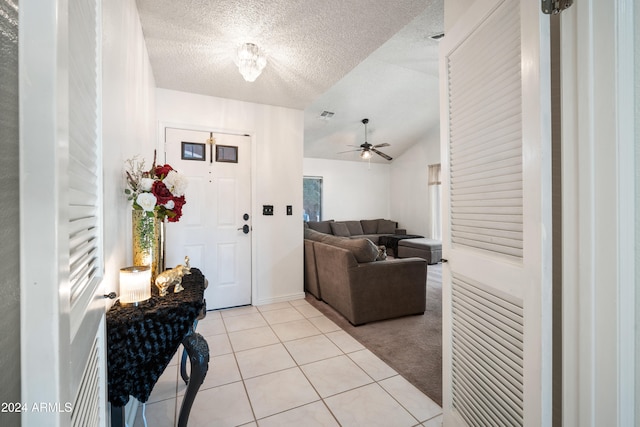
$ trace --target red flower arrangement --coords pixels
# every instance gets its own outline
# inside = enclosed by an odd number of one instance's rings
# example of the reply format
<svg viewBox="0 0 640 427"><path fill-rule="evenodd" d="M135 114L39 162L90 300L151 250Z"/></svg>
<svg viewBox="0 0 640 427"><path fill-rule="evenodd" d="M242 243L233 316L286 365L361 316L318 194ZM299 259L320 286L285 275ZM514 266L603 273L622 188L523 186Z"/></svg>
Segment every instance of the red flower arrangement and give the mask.
<svg viewBox="0 0 640 427"><path fill-rule="evenodd" d="M178 222L182 214L182 207L186 202L184 194L188 181L168 164L156 166L156 154L154 151L154 161L150 170L145 171L144 160L138 161L137 156L132 159L127 160L128 168L126 172L126 178L128 187L124 192L133 203L133 209L146 211L148 216L155 216L162 220L166 219L170 222Z"/></svg>

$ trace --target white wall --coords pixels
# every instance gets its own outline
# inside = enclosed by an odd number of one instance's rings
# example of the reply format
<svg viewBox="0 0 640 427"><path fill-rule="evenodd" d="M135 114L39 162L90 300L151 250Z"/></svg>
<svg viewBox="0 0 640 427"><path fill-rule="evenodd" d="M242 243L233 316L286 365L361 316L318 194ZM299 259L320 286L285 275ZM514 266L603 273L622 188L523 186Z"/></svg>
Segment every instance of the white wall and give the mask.
<svg viewBox="0 0 640 427"><path fill-rule="evenodd" d="M221 131L231 131L250 134L253 140L253 213L252 232L254 251L253 268L255 285L252 304L257 305L303 297L303 242L301 221L302 213L302 183L303 111L162 89L156 89L157 120L162 124L187 125ZM261 216L261 209L264 204L274 205L274 216ZM285 213L285 205L293 205L293 215L288 217Z"/></svg>
<svg viewBox="0 0 640 427"><path fill-rule="evenodd" d="M303 163L303 171L305 176L323 176L323 210L322 219L349 220L370 219L381 218L397 220L391 217L390 201L390 165L375 163L333 160L310 158L304 158ZM302 180L299 185L302 189Z"/></svg>
<svg viewBox="0 0 640 427"><path fill-rule="evenodd" d="M422 140L415 144L400 156L395 159L391 165L390 185L392 189L390 198L391 216L394 220L398 221L402 228L406 228L408 233L430 237L429 221L430 213L428 185L428 165L440 163L440 149L439 128L435 128Z"/></svg>
<svg viewBox="0 0 640 427"><path fill-rule="evenodd" d="M135 2L124 0L111 0L103 3L103 102L102 106L103 124L104 225L105 291L118 290L118 269L132 264L131 233L131 207L125 196L124 164L125 160L139 154L147 159L150 166L156 141L155 100L155 83L149 61Z"/></svg>

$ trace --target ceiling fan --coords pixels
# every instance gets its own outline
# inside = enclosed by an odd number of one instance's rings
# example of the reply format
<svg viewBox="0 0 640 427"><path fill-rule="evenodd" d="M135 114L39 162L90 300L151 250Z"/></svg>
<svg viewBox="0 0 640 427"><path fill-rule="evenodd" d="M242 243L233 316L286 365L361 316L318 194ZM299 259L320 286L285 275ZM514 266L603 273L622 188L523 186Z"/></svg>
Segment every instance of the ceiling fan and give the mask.
<svg viewBox="0 0 640 427"><path fill-rule="evenodd" d="M372 152L384 158L389 161L391 161L392 157L376 149L378 148L390 146L390 144L386 143L379 144L373 145L367 142L367 125L370 120L366 118L361 121L365 127L365 142L359 146L351 145L347 146L354 147L358 148L355 150L350 150L338 153L339 154L350 152L360 151L360 156L366 160L371 158Z"/></svg>

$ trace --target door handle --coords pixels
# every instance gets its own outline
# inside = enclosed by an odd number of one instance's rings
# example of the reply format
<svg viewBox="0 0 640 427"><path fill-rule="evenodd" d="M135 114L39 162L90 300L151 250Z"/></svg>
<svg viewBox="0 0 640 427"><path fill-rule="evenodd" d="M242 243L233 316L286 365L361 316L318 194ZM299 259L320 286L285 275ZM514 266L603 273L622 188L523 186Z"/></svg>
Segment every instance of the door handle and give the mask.
<svg viewBox="0 0 640 427"><path fill-rule="evenodd" d="M238 231L242 230L244 234L248 234L250 230L250 228L247 224L243 225L243 227L237 229Z"/></svg>

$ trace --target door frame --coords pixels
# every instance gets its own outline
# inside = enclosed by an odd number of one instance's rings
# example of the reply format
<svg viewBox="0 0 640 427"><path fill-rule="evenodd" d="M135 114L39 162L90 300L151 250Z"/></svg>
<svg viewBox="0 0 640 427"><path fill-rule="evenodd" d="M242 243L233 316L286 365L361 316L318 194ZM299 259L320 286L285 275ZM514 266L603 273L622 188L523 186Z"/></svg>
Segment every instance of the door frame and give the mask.
<svg viewBox="0 0 640 427"><path fill-rule="evenodd" d="M248 130L227 129L204 125L190 124L180 122L158 121L158 136L157 147L158 153L162 153L164 159L166 159L166 154L164 150L165 138L165 128L170 128L228 134L250 137L251 143L251 156L250 163L251 177L250 181L251 189L251 215L252 221L251 244L251 306L258 299L256 279L257 275L256 250L255 234L253 230L258 213L255 189L257 185L256 176L256 139L254 133Z"/></svg>
<svg viewBox="0 0 640 427"><path fill-rule="evenodd" d="M639 252L636 246L635 176L636 168L634 150L635 137L634 110L634 39L634 0L616 0L609 2L580 0L561 14L562 54L562 108L563 254L563 425L634 425L640 417L635 411L636 387L638 380L636 348L638 342L634 325L637 317L635 258Z"/></svg>

